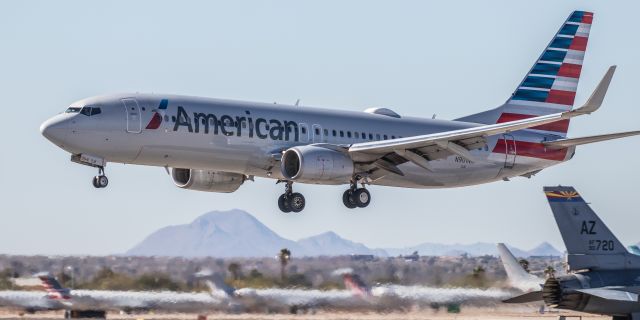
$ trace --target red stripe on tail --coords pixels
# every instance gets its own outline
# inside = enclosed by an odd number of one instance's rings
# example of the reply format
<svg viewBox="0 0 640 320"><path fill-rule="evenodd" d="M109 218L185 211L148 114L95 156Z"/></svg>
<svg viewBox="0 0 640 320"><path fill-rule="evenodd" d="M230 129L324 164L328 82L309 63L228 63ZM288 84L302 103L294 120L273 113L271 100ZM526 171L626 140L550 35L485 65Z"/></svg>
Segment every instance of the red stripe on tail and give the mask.
<svg viewBox="0 0 640 320"><path fill-rule="evenodd" d="M530 128L530 129L548 131L564 133L568 132L569 123L569 119L566 119L542 125ZM525 119L535 117L534 115L529 115L510 113L502 113L500 117L497 122L498 123L508 122L513 121Z"/></svg>
<svg viewBox="0 0 640 320"><path fill-rule="evenodd" d="M516 151L516 156L522 156L542 159L558 161L562 161L566 158L567 154L567 149L547 149L543 144L539 143L530 142L522 141L515 141ZM506 154L506 144L504 139L499 139L495 147L492 152L497 153Z"/></svg>

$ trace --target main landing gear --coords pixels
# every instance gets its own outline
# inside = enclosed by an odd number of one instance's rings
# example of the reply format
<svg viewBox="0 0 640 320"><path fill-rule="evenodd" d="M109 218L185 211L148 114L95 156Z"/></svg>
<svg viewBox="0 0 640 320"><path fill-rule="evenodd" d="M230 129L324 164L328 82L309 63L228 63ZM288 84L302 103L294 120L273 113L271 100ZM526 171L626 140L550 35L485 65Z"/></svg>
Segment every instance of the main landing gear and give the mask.
<svg viewBox="0 0 640 320"><path fill-rule="evenodd" d="M300 193L294 193L292 187L293 182L289 181L285 181L285 192L278 199L278 205L281 211L286 213L290 212L294 212L296 213L300 212L304 209L306 202L304 196Z"/></svg>
<svg viewBox="0 0 640 320"><path fill-rule="evenodd" d="M92 182L94 187L97 188L103 188L107 187L108 183L108 179L104 173L104 167L100 166L102 167L98 167L99 171L98 175L94 177Z"/></svg>
<svg viewBox="0 0 640 320"><path fill-rule="evenodd" d="M342 200L344 205L349 209L360 208L364 208L369 205L371 200L371 196L368 190L363 187L358 189L357 184L357 177L352 180L350 184L350 188L346 190L343 194Z"/></svg>

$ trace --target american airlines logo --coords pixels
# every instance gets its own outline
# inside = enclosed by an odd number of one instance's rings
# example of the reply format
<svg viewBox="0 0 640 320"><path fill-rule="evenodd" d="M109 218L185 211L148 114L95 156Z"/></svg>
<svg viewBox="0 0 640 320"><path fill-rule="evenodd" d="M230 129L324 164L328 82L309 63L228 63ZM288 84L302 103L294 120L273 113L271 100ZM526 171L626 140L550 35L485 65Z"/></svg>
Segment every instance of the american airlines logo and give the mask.
<svg viewBox="0 0 640 320"><path fill-rule="evenodd" d="M199 133L232 136L241 136L246 135L250 138L256 137L260 139L266 139L291 141L298 142L300 133L298 123L294 121L273 119L253 118L250 111L246 110L244 116L219 115L208 113L195 112L190 115L183 106L178 106L176 116L172 118L174 122L173 131L177 131L182 127L191 133ZM163 99L145 129L158 129L162 123L168 106L168 99Z"/></svg>
<svg viewBox="0 0 640 320"><path fill-rule="evenodd" d="M146 127L146 129L158 129L160 126L163 120L165 113L166 110L168 106L168 99L162 99L158 108L155 112L152 118Z"/></svg>

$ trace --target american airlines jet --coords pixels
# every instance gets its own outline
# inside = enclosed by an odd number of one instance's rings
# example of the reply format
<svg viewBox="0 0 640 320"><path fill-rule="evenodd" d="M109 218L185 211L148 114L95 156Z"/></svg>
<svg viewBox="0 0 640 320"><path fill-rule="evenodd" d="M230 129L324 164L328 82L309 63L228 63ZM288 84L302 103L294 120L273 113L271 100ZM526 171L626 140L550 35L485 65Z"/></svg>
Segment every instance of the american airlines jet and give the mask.
<svg viewBox="0 0 640 320"><path fill-rule="evenodd" d="M282 212L301 212L305 206L305 197L293 190L293 182L330 185L349 184L341 199L347 208L367 207L372 199L366 185L380 185L410 188L442 188L466 186L508 179L519 176L529 177L548 167L567 161L573 157L577 145L636 135L638 131L574 138L567 138L570 118L595 112L601 105L615 69L611 67L586 103L580 107L572 109L594 14L576 10L567 19L507 101L497 108L452 120L407 117L385 108L374 108L359 112L170 95L146 94L119 94L86 98L70 105L66 111L44 122L40 129L46 138L71 154L71 161L97 168L99 173L93 180L95 188L105 188L109 182L103 171L108 162L165 167L179 188L212 192L234 192L246 181L258 176L283 182L284 192L277 200Z"/></svg>

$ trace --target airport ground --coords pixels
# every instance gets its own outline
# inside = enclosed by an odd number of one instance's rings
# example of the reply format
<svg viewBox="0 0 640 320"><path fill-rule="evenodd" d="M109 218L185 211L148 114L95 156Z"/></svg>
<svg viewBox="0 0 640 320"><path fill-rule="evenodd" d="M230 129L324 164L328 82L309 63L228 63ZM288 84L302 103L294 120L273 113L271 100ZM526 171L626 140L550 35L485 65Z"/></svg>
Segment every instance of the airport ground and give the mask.
<svg viewBox="0 0 640 320"><path fill-rule="evenodd" d="M291 314L236 314L216 313L207 315L207 319L232 320L273 320L306 319L318 320L322 319L343 320L353 319L358 320L431 320L517 320L521 319L532 320L556 320L561 316L565 316L567 320L576 320L580 319L591 320L607 320L611 317L573 312L548 312L541 314L533 307L494 307L490 308L466 308L459 313L437 312L430 310L421 310L399 313L367 313L341 312L337 313L327 312L319 312L312 314L295 315ZM106 319L122 319L169 320L198 319L198 314L157 314L150 313L131 315L108 314ZM0 319L63 319L63 312L49 312L21 315L9 310L0 310Z"/></svg>

